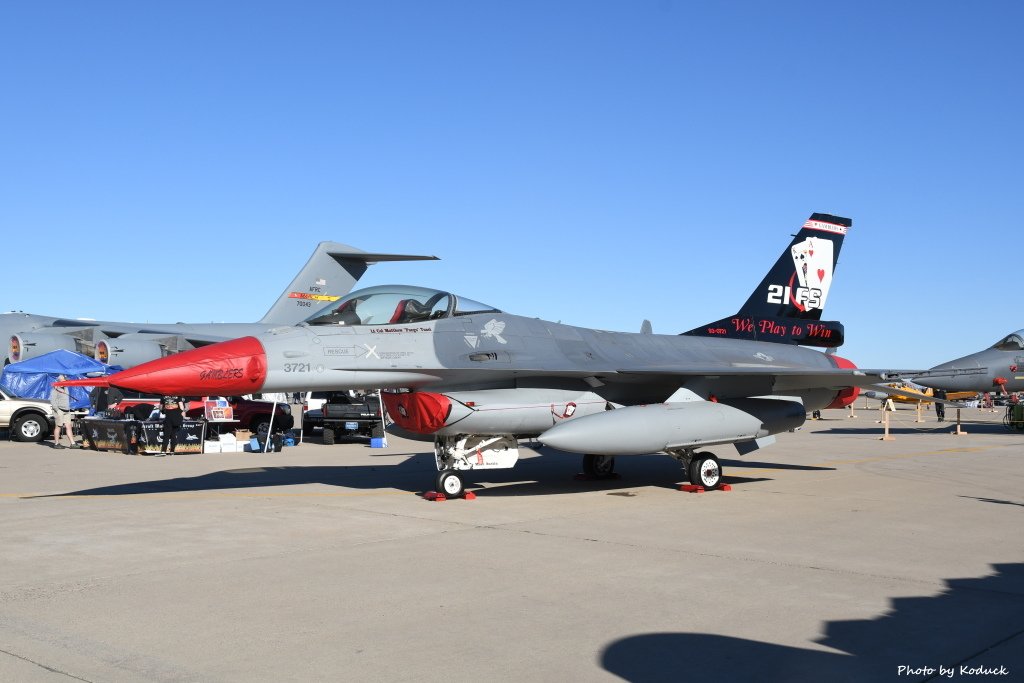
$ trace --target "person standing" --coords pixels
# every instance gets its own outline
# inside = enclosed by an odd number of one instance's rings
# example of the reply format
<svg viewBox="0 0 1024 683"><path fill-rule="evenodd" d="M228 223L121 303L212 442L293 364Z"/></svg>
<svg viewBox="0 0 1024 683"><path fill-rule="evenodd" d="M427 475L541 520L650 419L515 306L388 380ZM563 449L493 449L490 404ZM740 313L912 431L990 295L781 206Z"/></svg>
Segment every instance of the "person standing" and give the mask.
<svg viewBox="0 0 1024 683"><path fill-rule="evenodd" d="M935 404L935 410L937 418L939 422L944 422L945 418L945 404L936 399ZM947 398L947 394L945 390L939 389L934 391L933 398L944 400Z"/></svg>
<svg viewBox="0 0 1024 683"><path fill-rule="evenodd" d="M53 437L54 441L53 448L61 449L65 447L60 444L60 435L62 426L68 437L71 448L76 448L76 444L72 432L72 416L70 402L69 388L53 386L51 391L50 402L54 414L55 424ZM62 374L57 377L57 381L63 381L67 378Z"/></svg>
<svg viewBox="0 0 1024 683"><path fill-rule="evenodd" d="M93 388L89 395L93 410L93 414L98 414L109 409L116 409L118 405L123 398L122 392L115 387L108 387L98 386Z"/></svg>
<svg viewBox="0 0 1024 683"><path fill-rule="evenodd" d="M167 453L174 454L177 442L177 433L183 423L185 409L183 399L176 396L164 396L161 400L161 409L164 415L162 427L161 455Z"/></svg>

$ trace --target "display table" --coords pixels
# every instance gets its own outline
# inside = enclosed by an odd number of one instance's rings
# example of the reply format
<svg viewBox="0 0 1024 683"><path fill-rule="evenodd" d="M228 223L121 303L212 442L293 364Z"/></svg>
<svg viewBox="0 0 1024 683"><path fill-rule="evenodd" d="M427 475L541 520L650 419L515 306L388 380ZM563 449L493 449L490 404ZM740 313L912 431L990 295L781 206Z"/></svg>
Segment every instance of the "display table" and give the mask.
<svg viewBox="0 0 1024 683"><path fill-rule="evenodd" d="M96 450L119 450L125 453L146 453L159 452L162 441L162 421L113 420L102 418L85 418L80 421L82 434L89 448ZM174 453L202 453L205 436L206 424L205 420L185 420L177 433L177 442Z"/></svg>

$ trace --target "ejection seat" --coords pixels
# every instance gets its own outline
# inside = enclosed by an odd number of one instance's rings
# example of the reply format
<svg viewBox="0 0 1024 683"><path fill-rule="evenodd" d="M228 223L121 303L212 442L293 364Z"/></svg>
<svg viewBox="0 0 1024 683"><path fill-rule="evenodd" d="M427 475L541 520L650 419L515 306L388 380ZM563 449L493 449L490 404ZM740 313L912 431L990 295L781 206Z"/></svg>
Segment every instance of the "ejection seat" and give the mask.
<svg viewBox="0 0 1024 683"><path fill-rule="evenodd" d="M414 299L404 299L399 301L391 318L390 323L401 323L418 322L428 320L430 316L431 309L418 301Z"/></svg>

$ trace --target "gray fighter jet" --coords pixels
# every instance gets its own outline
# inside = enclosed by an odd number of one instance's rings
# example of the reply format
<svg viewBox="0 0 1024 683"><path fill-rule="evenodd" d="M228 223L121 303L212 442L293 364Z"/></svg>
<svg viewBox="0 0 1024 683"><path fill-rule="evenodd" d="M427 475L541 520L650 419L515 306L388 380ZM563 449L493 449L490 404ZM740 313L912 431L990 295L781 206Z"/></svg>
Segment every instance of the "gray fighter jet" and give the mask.
<svg viewBox="0 0 1024 683"><path fill-rule="evenodd" d="M987 349L936 366L928 372L943 371L941 376L922 375L913 381L921 385L950 392L958 391L993 392L1002 393L1024 391L1024 328L1006 336ZM956 375L948 372L956 370Z"/></svg>
<svg viewBox="0 0 1024 683"><path fill-rule="evenodd" d="M370 264L385 261L437 259L432 256L373 254L336 242L321 242L307 263L262 319L256 323L158 324L143 324L54 317L17 312L0 313L0 338L9 340L8 354L4 364L26 360L59 349L73 351L93 357L99 361L126 368L178 352L246 335L261 333L278 326L295 324L337 301L351 290Z"/></svg>
<svg viewBox="0 0 1024 683"><path fill-rule="evenodd" d="M840 245L852 221L827 214L813 214L737 316L679 335L598 331L511 314L450 292L407 286L379 286L351 292L336 305L302 323L163 358L108 377L110 384L140 391L176 395L224 395L314 389L383 388L388 412L399 428L434 440L439 492L460 495L466 471L513 467L518 458L518 438L533 437L554 448L584 454L583 469L596 477L612 473L615 456L663 452L679 460L691 482L711 489L722 480L719 459L702 448L732 443L742 455L772 442L775 434L801 426L808 411L850 404L859 388L901 376L887 370L860 370L844 358L798 345L809 340L827 344L841 340L841 325L820 322Z"/></svg>

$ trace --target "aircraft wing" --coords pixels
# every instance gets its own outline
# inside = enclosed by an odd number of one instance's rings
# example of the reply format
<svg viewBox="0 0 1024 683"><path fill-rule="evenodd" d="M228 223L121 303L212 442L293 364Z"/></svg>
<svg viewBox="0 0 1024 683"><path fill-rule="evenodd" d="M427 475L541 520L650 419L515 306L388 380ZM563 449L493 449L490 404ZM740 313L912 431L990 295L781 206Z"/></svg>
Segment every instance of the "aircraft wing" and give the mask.
<svg viewBox="0 0 1024 683"><path fill-rule="evenodd" d="M616 373L621 376L656 376L660 378L675 377L683 380L695 377L723 377L772 379L775 392L813 388L854 387L870 387L879 383L902 379L914 371L871 369L814 369L759 365L743 366L734 365L724 366L674 366L620 370Z"/></svg>

